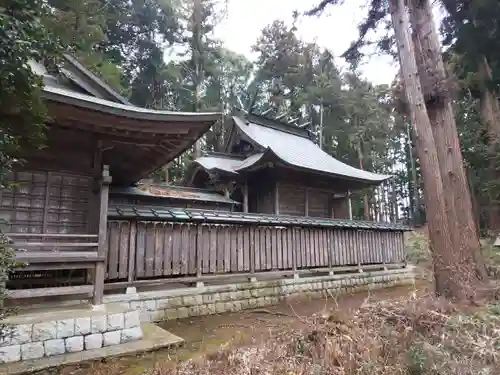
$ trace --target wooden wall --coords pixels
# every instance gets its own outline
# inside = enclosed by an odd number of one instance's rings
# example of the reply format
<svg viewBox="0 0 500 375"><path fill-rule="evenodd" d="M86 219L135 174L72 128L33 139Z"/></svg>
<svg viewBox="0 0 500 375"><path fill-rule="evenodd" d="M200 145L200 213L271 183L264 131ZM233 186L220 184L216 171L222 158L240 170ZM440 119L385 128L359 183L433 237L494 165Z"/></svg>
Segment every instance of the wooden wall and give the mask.
<svg viewBox="0 0 500 375"><path fill-rule="evenodd" d="M141 221L113 221L108 222L108 240L107 273L106 278L108 282L127 280L131 281L150 278L196 276L248 272L253 273L283 270L327 268L344 265L402 263L405 259L403 244L403 232L395 231L361 230L342 228L289 227L263 226L254 224L235 225Z"/></svg>
<svg viewBox="0 0 500 375"><path fill-rule="evenodd" d="M0 217L5 220L3 231L13 233L64 233L68 234L77 233L89 233L89 217L91 209L92 185L91 177L74 174L45 171L19 171L14 173L7 179L13 183L11 189L6 189L1 193L0 206Z"/></svg>
<svg viewBox="0 0 500 375"><path fill-rule="evenodd" d="M347 197L339 197L339 195L346 195L347 191L345 186L339 183L334 179L328 179L311 174L278 167L256 172L249 181L249 212L260 213L299 216L304 216L328 218L349 219L349 214L347 207ZM278 204L276 205L276 197L278 197ZM276 195L276 186L278 191Z"/></svg>

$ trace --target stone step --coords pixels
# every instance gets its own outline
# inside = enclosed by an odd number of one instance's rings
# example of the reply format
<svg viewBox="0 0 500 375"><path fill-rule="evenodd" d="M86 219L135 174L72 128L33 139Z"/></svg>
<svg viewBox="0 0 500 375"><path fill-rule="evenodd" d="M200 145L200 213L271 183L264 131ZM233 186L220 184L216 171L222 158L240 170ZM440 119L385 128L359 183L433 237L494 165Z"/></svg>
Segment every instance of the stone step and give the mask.
<svg viewBox="0 0 500 375"><path fill-rule="evenodd" d="M137 310L120 306L100 306L96 308L85 304L66 308L54 308L34 309L8 318L4 322L7 326L7 335L0 341L0 363L10 363L79 352L113 346L139 340L143 337L143 333L140 324L140 316Z"/></svg>
<svg viewBox="0 0 500 375"><path fill-rule="evenodd" d="M39 371L66 365L72 365L80 363L84 361L96 361L105 358L116 357L128 355L134 355L145 352L182 345L185 340L151 323L146 323L141 325L143 333L143 339L136 341L113 346L87 350L75 353L68 353L63 355L47 357L7 364L0 365L0 374L11 375L17 375Z"/></svg>

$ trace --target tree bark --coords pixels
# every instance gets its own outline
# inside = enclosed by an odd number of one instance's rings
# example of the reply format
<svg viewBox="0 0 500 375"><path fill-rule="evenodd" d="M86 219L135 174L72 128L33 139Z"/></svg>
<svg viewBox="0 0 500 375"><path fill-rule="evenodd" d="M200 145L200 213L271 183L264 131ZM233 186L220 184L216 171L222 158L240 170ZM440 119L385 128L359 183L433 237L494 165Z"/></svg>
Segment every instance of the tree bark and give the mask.
<svg viewBox="0 0 500 375"><path fill-rule="evenodd" d="M455 254L449 228L442 181L437 152L428 115L426 110L424 98L420 85L413 44L410 35L410 27L408 15L405 8L404 0L390 0L389 5L400 60L401 70L418 152L424 184L424 192L429 228L430 247L432 251L433 259L436 293L449 298L464 298L464 293L458 271L453 267Z"/></svg>
<svg viewBox="0 0 500 375"><path fill-rule="evenodd" d="M461 271L463 282L472 285L477 283L478 278L486 278L486 272L481 258L479 237L476 228L472 206L472 202L460 147L459 139L447 82L448 78L442 58L440 44L433 18L430 0L412 0L411 20L415 50L415 54L421 85L437 151L443 187L446 192L444 199L448 213L449 228L454 249L459 250L456 265Z"/></svg>

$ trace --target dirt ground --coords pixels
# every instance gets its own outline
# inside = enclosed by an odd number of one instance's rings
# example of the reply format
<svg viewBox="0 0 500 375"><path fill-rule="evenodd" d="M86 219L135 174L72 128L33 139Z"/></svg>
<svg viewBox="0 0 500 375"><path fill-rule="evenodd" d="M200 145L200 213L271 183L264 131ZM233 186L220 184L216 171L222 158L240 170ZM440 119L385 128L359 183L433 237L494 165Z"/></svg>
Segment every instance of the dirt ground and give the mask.
<svg viewBox="0 0 500 375"><path fill-rule="evenodd" d="M166 349L140 355L121 358L114 358L101 362L88 363L40 372L39 375L59 374L64 375L138 375L145 373L149 369L156 367L158 363L168 362L172 363L210 354L224 347L233 347L251 345L265 340L280 331L292 328L300 328L303 323L302 317L311 316L336 307L348 314L350 310L357 308L366 300L394 299L405 296L416 291L406 287L398 287L389 289L380 290L370 293L361 293L341 295L335 299L296 299L283 302L278 305L235 313L229 313L171 321L159 324L165 329L185 339L185 343L182 347Z"/></svg>

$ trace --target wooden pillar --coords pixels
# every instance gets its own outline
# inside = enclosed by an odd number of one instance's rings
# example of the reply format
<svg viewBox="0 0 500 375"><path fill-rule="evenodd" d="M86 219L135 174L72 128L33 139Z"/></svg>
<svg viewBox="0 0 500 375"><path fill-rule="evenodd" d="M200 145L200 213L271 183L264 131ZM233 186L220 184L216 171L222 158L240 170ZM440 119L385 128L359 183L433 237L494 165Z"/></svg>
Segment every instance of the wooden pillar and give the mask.
<svg viewBox="0 0 500 375"><path fill-rule="evenodd" d="M335 218L335 194L333 194L330 199L330 214L331 218Z"/></svg>
<svg viewBox="0 0 500 375"><path fill-rule="evenodd" d="M347 201L347 205L348 209L349 220L351 220L353 219L352 208L351 195L349 190L346 197Z"/></svg>
<svg viewBox="0 0 500 375"><path fill-rule="evenodd" d="M309 189L307 186L305 189L305 215L306 217L309 216Z"/></svg>
<svg viewBox="0 0 500 375"><path fill-rule="evenodd" d="M277 216L278 215L280 214L279 209L279 187L277 182L275 183L274 200L274 205L275 203L274 212Z"/></svg>
<svg viewBox="0 0 500 375"><path fill-rule="evenodd" d="M105 260L107 253L106 245L107 229L108 200L109 196L109 185L111 182L111 177L109 173L109 166L103 166L102 175L100 183L100 199L99 220L98 243L98 256L105 259L96 263L94 278L94 284L93 305L101 305L103 301L105 272L105 267L106 263Z"/></svg>
<svg viewBox="0 0 500 375"><path fill-rule="evenodd" d="M245 180L243 188L243 211L244 213L248 213L249 212L248 195L248 183L246 179Z"/></svg>

